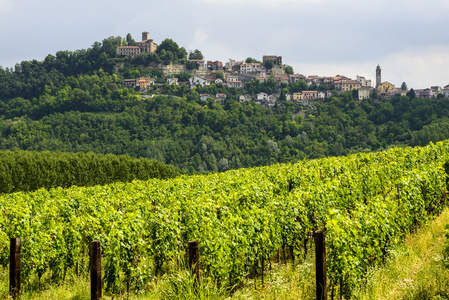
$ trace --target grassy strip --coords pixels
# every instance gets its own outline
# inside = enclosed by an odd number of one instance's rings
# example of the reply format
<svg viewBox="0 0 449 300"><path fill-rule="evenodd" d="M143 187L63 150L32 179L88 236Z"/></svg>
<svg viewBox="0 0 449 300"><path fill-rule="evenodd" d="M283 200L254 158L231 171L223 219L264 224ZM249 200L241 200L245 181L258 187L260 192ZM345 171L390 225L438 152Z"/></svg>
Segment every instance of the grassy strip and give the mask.
<svg viewBox="0 0 449 300"><path fill-rule="evenodd" d="M449 270L445 269L443 265L443 254L444 243L446 239L445 234L445 227L449 222L449 209L445 209L441 215L431 222L406 239L406 243L400 248L391 251L391 255L385 266L377 270L373 270L368 274L366 284L361 285L359 290L355 293L355 298L360 299L449 299Z"/></svg>

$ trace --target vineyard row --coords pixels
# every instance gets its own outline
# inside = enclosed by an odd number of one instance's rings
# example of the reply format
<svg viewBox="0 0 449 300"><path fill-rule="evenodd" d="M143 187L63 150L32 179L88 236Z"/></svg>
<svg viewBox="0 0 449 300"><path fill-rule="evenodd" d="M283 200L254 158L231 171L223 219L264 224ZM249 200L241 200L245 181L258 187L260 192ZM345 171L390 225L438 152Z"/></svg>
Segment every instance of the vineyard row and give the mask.
<svg viewBox="0 0 449 300"><path fill-rule="evenodd" d="M8 244L11 237L23 236L24 262L21 273L25 281L35 273L39 278L48 272L56 283L63 280L67 272L88 269L87 255L90 241L99 239L104 257L105 290L114 294L123 289L122 283L132 282L141 287L172 269L174 264L185 256L188 241L197 240L200 244L200 269L219 284L231 286L262 273L268 263L282 256L298 261L307 255L315 230L326 229L327 275L330 290L344 287L346 295L350 295L351 289L370 267L380 264L393 246L401 242L404 236L440 212L446 204L447 178L444 166L449 157L449 143L446 141L420 148L396 148L377 153L362 153L344 157L305 161L292 165L283 165L237 170L204 176L184 176L168 180L136 181L132 183L116 183L104 186L61 188L24 193L5 194L0 196L0 263L6 267L8 260Z"/></svg>

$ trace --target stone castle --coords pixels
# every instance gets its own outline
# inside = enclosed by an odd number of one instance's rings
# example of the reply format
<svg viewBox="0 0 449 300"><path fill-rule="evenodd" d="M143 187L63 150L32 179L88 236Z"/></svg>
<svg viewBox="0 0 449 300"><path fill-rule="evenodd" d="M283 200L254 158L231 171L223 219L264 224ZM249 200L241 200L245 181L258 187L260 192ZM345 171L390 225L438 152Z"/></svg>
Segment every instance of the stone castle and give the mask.
<svg viewBox="0 0 449 300"><path fill-rule="evenodd" d="M143 32L142 35L142 41L138 42L138 46L123 46L117 47L116 54L119 55L123 55L127 56L129 55L134 57L142 53L152 52L156 52L157 48L157 44L153 42L153 40L149 38L149 32Z"/></svg>

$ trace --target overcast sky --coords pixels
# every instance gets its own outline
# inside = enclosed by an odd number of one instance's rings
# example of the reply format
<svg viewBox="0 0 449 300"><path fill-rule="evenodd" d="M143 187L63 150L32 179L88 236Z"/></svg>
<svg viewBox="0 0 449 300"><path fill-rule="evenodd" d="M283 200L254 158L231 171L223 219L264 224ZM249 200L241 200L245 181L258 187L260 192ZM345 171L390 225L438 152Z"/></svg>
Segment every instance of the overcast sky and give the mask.
<svg viewBox="0 0 449 300"><path fill-rule="evenodd" d="M230 59L242 60L251 57L261 60L263 55L281 55L284 63L292 66L296 74L332 76L339 74L354 78L359 74L375 81L375 69L378 64L382 67L382 80L400 86L403 81L415 89L429 87L433 85L444 86L449 84L449 0L245 0L152 0L146 1L124 0L0 0L0 67L11 67L24 60L43 60L47 54L54 54L60 50L88 49L94 42L112 36L123 36L130 32L136 41L141 41L141 31L149 31L156 44L169 37L188 50L200 49L207 60L219 60L224 63Z"/></svg>

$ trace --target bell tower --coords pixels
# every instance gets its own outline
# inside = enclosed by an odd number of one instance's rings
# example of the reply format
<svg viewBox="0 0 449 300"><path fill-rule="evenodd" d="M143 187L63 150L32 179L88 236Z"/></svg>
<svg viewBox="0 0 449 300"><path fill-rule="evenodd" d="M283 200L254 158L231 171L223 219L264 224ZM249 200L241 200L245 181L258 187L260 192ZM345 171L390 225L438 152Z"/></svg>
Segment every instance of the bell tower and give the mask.
<svg viewBox="0 0 449 300"><path fill-rule="evenodd" d="M379 89L379 87L381 84L381 69L379 65L378 65L376 69L376 89Z"/></svg>

